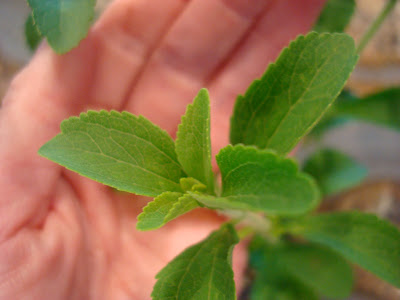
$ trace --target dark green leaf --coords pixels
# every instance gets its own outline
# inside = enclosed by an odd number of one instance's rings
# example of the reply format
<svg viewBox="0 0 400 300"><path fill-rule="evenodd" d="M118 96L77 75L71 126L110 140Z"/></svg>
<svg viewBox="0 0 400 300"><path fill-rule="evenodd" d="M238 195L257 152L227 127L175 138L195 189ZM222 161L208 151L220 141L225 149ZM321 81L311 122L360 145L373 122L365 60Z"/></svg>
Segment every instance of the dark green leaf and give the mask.
<svg viewBox="0 0 400 300"><path fill-rule="evenodd" d="M250 145L255 145L261 148L270 148L275 150L280 154L287 154L315 124L340 92L354 67L358 59L352 38L344 34L323 34L311 33L306 36L300 36L283 51L275 64L271 64L266 72L260 80L256 80L249 88L244 96L239 96L236 102L231 123L230 139L233 144L242 143Z"/></svg>
<svg viewBox="0 0 400 300"><path fill-rule="evenodd" d="M299 172L296 163L291 159L284 158L268 150L260 150L252 147L240 145L224 147L217 156L217 161L221 171L222 176L223 188L222 197L215 197L206 195L192 194L195 199L207 206L215 208L238 209L258 211L281 215L300 214L308 211L314 208L319 202L319 191L311 177L304 173Z"/></svg>
<svg viewBox="0 0 400 300"><path fill-rule="evenodd" d="M141 116L137 117L127 112L119 113L114 111L108 112L104 111L98 112L90 111L86 114L82 114L78 117L73 117L61 122L61 133L47 143L39 150L39 154L75 172L120 190L142 195L154 197L166 191L182 192L179 182L180 178L185 176L177 160L172 139L167 133Z"/></svg>
<svg viewBox="0 0 400 300"><path fill-rule="evenodd" d="M400 130L400 88L392 88L368 96L364 98L347 101L341 101L336 104L336 115L340 117L357 119L370 122Z"/></svg>
<svg viewBox="0 0 400 300"><path fill-rule="evenodd" d="M233 227L229 224L225 224L219 230L214 232L207 238L203 241L187 249L178 256L172 261L162 270L156 276L157 282L153 290L152 296L153 300L175 299L186 300L232 300L236 299L235 286L233 278L233 273L231 265L231 256L233 247L239 240Z"/></svg>
<svg viewBox="0 0 400 300"><path fill-rule="evenodd" d="M25 23L25 36L26 42L28 46L31 51L35 51L42 39L42 37L39 32L34 23L34 22L33 18L31 13Z"/></svg>
<svg viewBox="0 0 400 300"><path fill-rule="evenodd" d="M356 5L355 0L328 0L325 4L323 9L313 29L318 32L343 32L350 21L353 14L355 10Z"/></svg>
<svg viewBox="0 0 400 300"><path fill-rule="evenodd" d="M208 93L206 89L201 89L193 103L188 106L186 113L182 118L182 121L178 128L177 137L175 144L178 160L187 174L192 177L198 180L207 186L210 193L214 193L214 179L211 162L210 124L210 103Z"/></svg>
<svg viewBox="0 0 400 300"><path fill-rule="evenodd" d="M57 53L63 53L67 52L76 46L87 34L94 16L94 12L95 0L27 0L28 4L32 8L32 12L35 23L41 35L46 37L49 44Z"/></svg>
<svg viewBox="0 0 400 300"><path fill-rule="evenodd" d="M314 242L328 246L340 253L348 259L373 273L397 287L400 287L400 231L388 222L377 218L375 215L365 214L357 212L340 212L342 213L321 214L321 215L305 217L294 222L289 226L289 230L294 234L299 234Z"/></svg>
<svg viewBox="0 0 400 300"><path fill-rule="evenodd" d="M322 149L310 156L305 163L303 171L313 176L316 180L323 194L328 195L340 192L361 182L367 175L368 171L364 166L355 161L350 157L338 151L330 149Z"/></svg>
<svg viewBox="0 0 400 300"><path fill-rule="evenodd" d="M253 300L319 300L319 297L308 287L304 285L300 282L290 277L279 277L274 280L270 281L271 276L266 276L266 272L257 272L255 279L252 286L250 299Z"/></svg>
<svg viewBox="0 0 400 300"><path fill-rule="evenodd" d="M370 95L363 98L359 98L346 91L342 92L338 99L320 122L316 126L311 133L314 136L319 136L329 129L342 125L351 120L358 120L366 122L370 122L379 125L384 126L398 130L400 130L400 88L397 87L384 90Z"/></svg>
<svg viewBox="0 0 400 300"><path fill-rule="evenodd" d="M277 256L278 262L285 271L322 295L331 298L344 298L349 296L352 290L353 282L352 270L350 266L342 256L333 251L328 248L314 244L305 244L303 245L289 244L278 251Z"/></svg>
<svg viewBox="0 0 400 300"><path fill-rule="evenodd" d="M255 278L251 287L251 300L318 300L319 298L312 288L304 284L285 269L283 267L278 259L281 249L280 245L273 245L266 242L263 238L256 236L252 241L250 245L250 264L255 273Z"/></svg>

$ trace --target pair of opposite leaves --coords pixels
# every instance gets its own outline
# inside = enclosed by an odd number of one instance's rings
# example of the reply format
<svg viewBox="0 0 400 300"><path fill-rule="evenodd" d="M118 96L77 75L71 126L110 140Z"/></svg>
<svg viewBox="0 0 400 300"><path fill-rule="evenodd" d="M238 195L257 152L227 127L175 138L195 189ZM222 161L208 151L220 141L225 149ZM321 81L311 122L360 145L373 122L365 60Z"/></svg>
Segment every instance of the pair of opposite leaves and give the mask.
<svg viewBox="0 0 400 300"><path fill-rule="evenodd" d="M231 143L257 146L258 148L240 145L225 147L216 157L221 171L223 186L222 195L214 196L214 181L211 164L209 128L210 119L208 94L205 90L201 91L182 119L175 144L167 133L143 117L137 117L125 112L90 112L64 121L61 126L62 132L40 149L40 154L74 171L120 190L157 198L146 210L150 219L158 220L157 225L145 225L143 229L157 227L186 211L198 206L198 202L211 208L242 209L278 214L301 214L317 206L319 193L312 179L298 171L296 164L290 159L283 158L314 125L339 93L357 61L357 57L352 39L344 34L312 34L301 36L282 52L275 64L271 64L261 79L254 82L243 96L237 98L231 124ZM186 177L191 177L206 187L200 190L198 184L188 184ZM144 223L146 211L141 217Z"/></svg>
<svg viewBox="0 0 400 300"><path fill-rule="evenodd" d="M276 63L270 66L262 78L254 82L243 97L239 97L235 106L231 129L231 142L254 145L260 148L272 148L275 152L242 145L229 146L221 150L217 157L223 180L223 191L221 196L215 196L211 166L209 128L209 100L206 92L202 90L183 118L176 143L166 133L143 117L136 117L128 113L106 112L92 112L64 121L61 126L62 132L39 150L42 155L88 177L125 191L156 197L156 201L150 203L141 220L146 229L157 227L181 213L198 206L199 202L209 207L253 210L276 214L298 214L306 212L317 204L318 192L312 180L304 174L299 173L294 162L279 156L288 153L317 121L339 93L357 60L353 42L347 35L313 34L300 37L284 50ZM396 286L400 285L400 273L392 264L398 265L399 232L374 216L347 213L342 214L300 218L287 231L333 248L348 258L382 277ZM231 249L237 241L237 236L232 226L228 224L209 236L206 240L186 250L157 275L158 281L153 292L154 299L163 299L172 295L181 299L234 299L235 295L230 259ZM366 228L371 238L360 238L359 229L364 233ZM387 248L380 245L382 235ZM191 271L198 274L194 283Z"/></svg>

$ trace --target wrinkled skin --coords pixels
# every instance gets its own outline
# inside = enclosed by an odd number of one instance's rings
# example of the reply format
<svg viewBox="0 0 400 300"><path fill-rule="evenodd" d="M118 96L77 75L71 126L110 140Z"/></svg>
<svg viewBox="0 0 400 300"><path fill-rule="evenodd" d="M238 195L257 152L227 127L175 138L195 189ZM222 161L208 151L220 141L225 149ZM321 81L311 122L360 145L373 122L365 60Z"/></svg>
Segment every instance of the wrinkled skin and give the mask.
<svg viewBox="0 0 400 300"><path fill-rule="evenodd" d="M181 116L200 88L208 87L212 100L212 137L214 154L228 142L229 115L236 95L243 92L251 81L262 74L266 67L289 41L310 28L323 4L321 0L251 0L115 0L95 25L80 46L66 55L57 56L44 43L27 67L15 78L3 102L0 114L0 300L37 299L99 300L106 299L150 299L155 274L171 259L189 245L203 238L224 220L212 213L199 209L154 232L138 232L135 228L136 216L148 199L116 192L97 183L72 173L37 155L39 147L58 133L60 123L63 119L90 109L116 109L144 115L174 135ZM246 263L245 246L239 245L234 252L234 267L239 285L242 272Z"/></svg>

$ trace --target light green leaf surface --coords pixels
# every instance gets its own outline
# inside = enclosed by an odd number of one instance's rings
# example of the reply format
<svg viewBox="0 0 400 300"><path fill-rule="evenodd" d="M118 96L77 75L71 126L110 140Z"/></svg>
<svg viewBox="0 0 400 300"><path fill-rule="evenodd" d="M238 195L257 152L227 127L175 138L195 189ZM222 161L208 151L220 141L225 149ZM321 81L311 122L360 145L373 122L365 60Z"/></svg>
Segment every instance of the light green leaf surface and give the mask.
<svg viewBox="0 0 400 300"><path fill-rule="evenodd" d="M34 23L34 20L32 14L30 14L25 23L25 36L26 42L28 46L31 51L35 51L42 39L42 37L39 32Z"/></svg>
<svg viewBox="0 0 400 300"><path fill-rule="evenodd" d="M120 190L142 195L154 197L166 191L182 192L179 182L180 178L185 176L177 160L172 139L167 133L141 116L137 117L127 112L120 113L113 111L109 112L103 111L98 112L90 111L78 117L73 117L61 122L61 133L48 142L39 150L39 154L75 172Z"/></svg>
<svg viewBox="0 0 400 300"><path fill-rule="evenodd" d="M214 232L203 241L187 249L173 260L162 270L156 276L157 282L153 290L152 296L153 300L165 300L169 299L190 300L232 300L236 299L236 295L231 264L231 256L233 247L239 240L233 227L229 224L225 224L219 230Z"/></svg>
<svg viewBox="0 0 400 300"><path fill-rule="evenodd" d="M294 277L320 294L329 298L340 299L348 297L352 290L353 282L352 269L343 257L330 249L316 244L288 244L277 252L277 259L282 269Z"/></svg>
<svg viewBox="0 0 400 300"><path fill-rule="evenodd" d="M140 231L153 230L161 227L170 221L200 206L197 201L193 199L190 195L174 192L165 192L158 196L145 207L144 208L142 213L138 217L138 222L135 227Z"/></svg>
<svg viewBox="0 0 400 300"><path fill-rule="evenodd" d="M212 170L211 159L210 125L210 102L208 93L206 89L201 89L192 104L188 105L186 113L182 118L181 123L178 128L177 137L175 144L178 160L187 174L192 177L198 180L207 186L210 193L214 193L214 175Z"/></svg>
<svg viewBox="0 0 400 300"><path fill-rule="evenodd" d="M322 149L311 155L305 163L303 171L313 176L317 182L324 195L329 195L340 192L358 184L367 176L368 171L365 167L348 156L338 151L331 149Z"/></svg>
<svg viewBox="0 0 400 300"><path fill-rule="evenodd" d="M312 241L318 243L328 246L340 253L349 260L368 270L396 287L400 287L400 231L394 226L388 222L377 218L375 215L365 214L357 212L340 212L306 217L295 222L290 226L289 230L294 234L299 234Z"/></svg>
<svg viewBox="0 0 400 300"><path fill-rule="evenodd" d="M222 197L216 197L192 193L192 196L197 200L207 206L215 208L238 209L268 212L266 213L287 215L294 214L300 214L308 211L315 207L319 201L319 192L313 179L306 174L298 171L297 164L292 160L281 157L269 150L260 150L252 147L240 145L224 147L217 156L217 161L221 171L223 187Z"/></svg>
<svg viewBox="0 0 400 300"><path fill-rule="evenodd" d="M350 21L352 16L354 13L356 5L355 0L328 0L325 4L317 21L314 26L313 30L319 32L343 32L347 26Z"/></svg>
<svg viewBox="0 0 400 300"><path fill-rule="evenodd" d="M94 12L95 0L26 0L32 9L33 16L37 27L42 36L46 37L48 42L55 52L60 53L66 53L77 45L87 34L94 16Z"/></svg>
<svg viewBox="0 0 400 300"><path fill-rule="evenodd" d="M338 95L354 67L358 58L352 38L344 34L323 34L311 33L306 36L300 36L283 51L276 62L270 65L261 79L255 81L246 92L244 96L239 96L235 105L231 125L230 139L233 144L241 143L275 150L280 154L287 154L314 125Z"/></svg>

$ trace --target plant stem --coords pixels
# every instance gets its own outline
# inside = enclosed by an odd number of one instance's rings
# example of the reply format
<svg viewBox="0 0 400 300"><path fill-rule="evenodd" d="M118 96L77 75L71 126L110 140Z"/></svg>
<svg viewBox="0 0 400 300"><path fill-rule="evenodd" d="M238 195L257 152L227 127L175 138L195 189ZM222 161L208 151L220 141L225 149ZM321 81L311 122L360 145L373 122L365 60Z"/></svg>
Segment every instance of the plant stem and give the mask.
<svg viewBox="0 0 400 300"><path fill-rule="evenodd" d="M253 232L256 232L264 234L269 234L269 232L271 225L270 221L263 216L252 212L235 210L221 210L220 213L232 219L236 224L240 223L246 227L248 227L252 228Z"/></svg>
<svg viewBox="0 0 400 300"><path fill-rule="evenodd" d="M364 49L370 40L376 32L378 30L385 19L392 10L396 4L397 0L388 0L387 4L384 7L378 16L375 20L370 26L361 39L361 40L357 48L357 53L360 54Z"/></svg>

